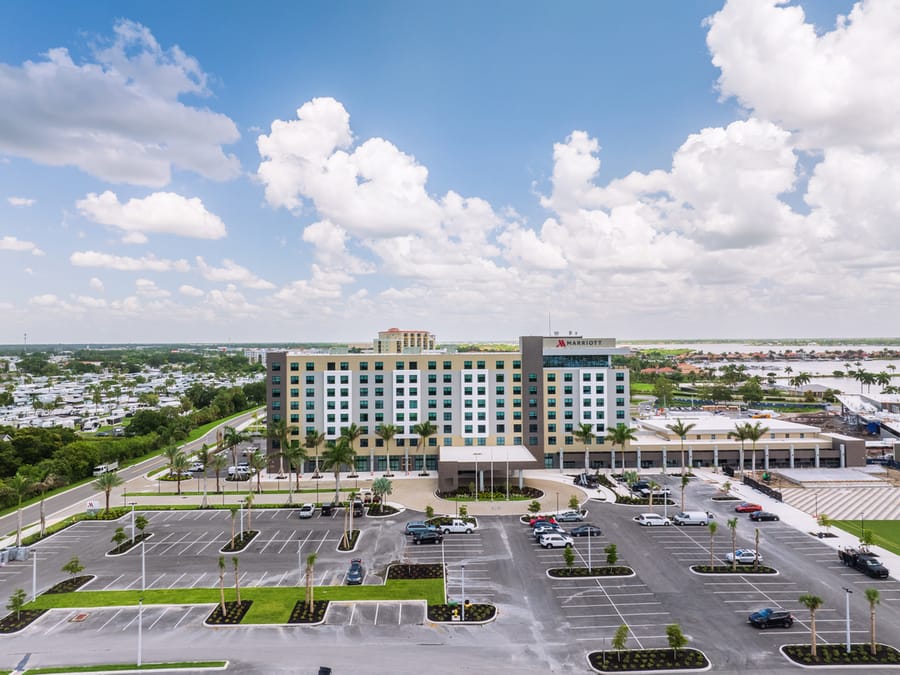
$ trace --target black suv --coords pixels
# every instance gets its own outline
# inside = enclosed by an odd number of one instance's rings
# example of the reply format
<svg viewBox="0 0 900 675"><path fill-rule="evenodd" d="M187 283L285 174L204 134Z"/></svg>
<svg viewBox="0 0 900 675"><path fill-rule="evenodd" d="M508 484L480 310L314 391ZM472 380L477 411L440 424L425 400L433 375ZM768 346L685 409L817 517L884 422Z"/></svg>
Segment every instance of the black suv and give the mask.
<svg viewBox="0 0 900 675"><path fill-rule="evenodd" d="M788 629L792 625L794 618L788 611L779 609L765 608L749 615L748 622L757 627L763 629L772 626L780 626Z"/></svg>
<svg viewBox="0 0 900 675"><path fill-rule="evenodd" d="M440 531L427 530L423 531L417 531L413 532L413 543L417 545L426 544L440 544L443 540L443 535Z"/></svg>

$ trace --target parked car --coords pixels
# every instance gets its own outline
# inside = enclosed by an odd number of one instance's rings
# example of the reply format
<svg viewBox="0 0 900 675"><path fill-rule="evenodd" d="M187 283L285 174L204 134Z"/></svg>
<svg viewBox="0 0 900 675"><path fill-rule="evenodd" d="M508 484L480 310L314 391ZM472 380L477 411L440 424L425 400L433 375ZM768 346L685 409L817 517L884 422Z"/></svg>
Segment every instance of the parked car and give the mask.
<svg viewBox="0 0 900 675"><path fill-rule="evenodd" d="M201 472L205 470L205 465L201 462L193 462L189 467L188 471L193 473L196 472Z"/></svg>
<svg viewBox="0 0 900 675"><path fill-rule="evenodd" d="M440 525L439 527L443 532L444 534L459 533L471 534L476 528L476 524L460 518L453 518L449 524Z"/></svg>
<svg viewBox="0 0 900 675"><path fill-rule="evenodd" d="M540 545L544 548L571 548L574 543L573 539L568 535L557 532L549 532L542 535L539 540Z"/></svg>
<svg viewBox="0 0 900 675"><path fill-rule="evenodd" d="M529 521L529 525L533 527L538 522L544 522L557 523L556 518L552 516L532 516Z"/></svg>
<svg viewBox="0 0 900 675"><path fill-rule="evenodd" d="M599 528L590 524L584 524L575 527L569 530L569 534L574 537L577 536L600 536L602 533Z"/></svg>
<svg viewBox="0 0 900 675"><path fill-rule="evenodd" d="M643 489L648 489L649 491L650 485L649 481L645 480L639 480L632 484L629 488L635 493L640 493Z"/></svg>
<svg viewBox="0 0 900 675"><path fill-rule="evenodd" d="M347 585L357 585L362 584L365 576L365 571L362 559L351 559L349 570L346 575L346 581Z"/></svg>
<svg viewBox="0 0 900 675"><path fill-rule="evenodd" d="M780 626L784 628L788 628L792 626L794 618L789 611L771 608L764 608L749 615L748 622L757 627L763 629L773 626Z"/></svg>
<svg viewBox="0 0 900 675"><path fill-rule="evenodd" d="M749 519L753 521L779 521L780 519L778 515L771 512L763 511L757 511L749 513Z"/></svg>
<svg viewBox="0 0 900 675"><path fill-rule="evenodd" d="M405 535L412 535L417 532L432 531L437 531L437 529L434 525L430 525L422 521L409 521L405 527Z"/></svg>
<svg viewBox="0 0 900 675"><path fill-rule="evenodd" d="M584 520L584 515L580 511L572 510L561 513L555 517L558 522L579 522Z"/></svg>
<svg viewBox="0 0 900 675"><path fill-rule="evenodd" d="M758 555L756 551L752 549L737 549L733 554L730 552L725 555L725 561L730 564L736 560L738 564L753 564L757 560L761 562L763 559L762 555Z"/></svg>
<svg viewBox="0 0 900 675"><path fill-rule="evenodd" d="M843 564L857 569L874 578L887 578L889 575L889 571L878 559L875 555L870 552L849 548L838 548L839 558Z"/></svg>
<svg viewBox="0 0 900 675"><path fill-rule="evenodd" d="M764 510L761 505L747 502L742 502L735 507L735 511L739 513L750 513Z"/></svg>
<svg viewBox="0 0 900 675"><path fill-rule="evenodd" d="M300 507L298 515L302 519L308 519L313 517L315 510L314 505L310 504L305 504Z"/></svg>
<svg viewBox="0 0 900 675"><path fill-rule="evenodd" d="M540 539L541 536L548 533L555 532L565 534L565 532L559 524L547 524L534 527L532 534L535 539Z"/></svg>
<svg viewBox="0 0 900 675"><path fill-rule="evenodd" d="M443 535L440 531L428 530L418 531L413 533L413 543L417 545L426 544L440 544L443 540Z"/></svg>
<svg viewBox="0 0 900 675"><path fill-rule="evenodd" d="M634 518L635 521L644 526L666 526L671 525L671 521L666 517L653 513L643 513Z"/></svg>
<svg viewBox="0 0 900 675"><path fill-rule="evenodd" d="M674 524L679 526L688 525L697 525L706 526L709 522L709 515L704 511L687 511L677 513L673 518Z"/></svg>

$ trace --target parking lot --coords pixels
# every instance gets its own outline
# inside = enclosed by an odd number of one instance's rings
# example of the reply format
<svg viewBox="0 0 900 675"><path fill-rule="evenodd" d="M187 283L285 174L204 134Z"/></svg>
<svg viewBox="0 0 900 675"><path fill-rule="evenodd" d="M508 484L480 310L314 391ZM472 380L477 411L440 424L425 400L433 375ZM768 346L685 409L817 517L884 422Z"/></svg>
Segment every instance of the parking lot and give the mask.
<svg viewBox="0 0 900 675"><path fill-rule="evenodd" d="M606 648L619 625L629 626L628 648L665 647L665 626L678 622L693 645L704 650L720 670L751 672L785 665L777 647L809 641L809 614L797 600L805 591L821 595L826 602L817 613L817 631L820 642L841 642L845 636L844 587L854 591L851 613L851 637L864 642L868 635L868 610L862 591L873 586L881 592L879 639L900 644L900 622L890 622L900 611L900 584L892 578L877 581L840 564L834 551L819 540L782 522L753 523L738 515L737 546L753 546L755 528L760 530L759 548L765 562L780 571L777 575L697 575L688 566L709 563L710 540L708 527L640 527L632 518L648 508L589 502L586 521L602 528L602 536L575 538L576 565L605 565L604 546L617 544L620 564L634 568L634 577L560 580L546 576L548 568L564 566L562 549L542 549L517 517L481 518L474 533L445 535L442 545L416 545L403 533L405 521L421 519L423 514L408 511L389 518L361 518L354 523L362 532L356 552L337 552L343 526L343 512L300 520L295 509L253 509L252 518L244 512L244 527L260 533L239 557L241 586L302 586L307 554L317 553L316 585L342 584L351 557L366 561L365 584L381 584L388 564L397 562L444 563L448 599L492 603L499 608L498 621L485 627L427 628L423 602L378 602L332 603L324 626L306 635L313 640L354 633L362 625L387 641L399 631L410 639L468 640L486 645L505 644L528 663L546 663L565 671L583 671L585 653ZM217 587L219 550L231 538L232 522L228 510L147 511L149 538L144 548L146 588ZM141 585L141 551L136 548L121 556L107 556L115 529L122 526L130 536L130 513L116 522L82 522L36 545L39 591L64 578L59 568L75 553L94 578L87 589L136 589ZM37 639L137 634L137 611L134 607L78 611L54 611L41 618L27 633ZM148 607L143 610L143 631L164 641L188 631L196 642L205 640L201 624L208 607ZM694 481L687 490L687 507L712 511L720 527L712 547L717 563L732 549L727 519L734 517L733 504L709 502L713 488ZM756 630L746 623L747 614L766 606L786 608L796 617L793 627ZM30 593L33 560L0 567L0 594L21 586ZM670 517L678 506L668 506Z"/></svg>

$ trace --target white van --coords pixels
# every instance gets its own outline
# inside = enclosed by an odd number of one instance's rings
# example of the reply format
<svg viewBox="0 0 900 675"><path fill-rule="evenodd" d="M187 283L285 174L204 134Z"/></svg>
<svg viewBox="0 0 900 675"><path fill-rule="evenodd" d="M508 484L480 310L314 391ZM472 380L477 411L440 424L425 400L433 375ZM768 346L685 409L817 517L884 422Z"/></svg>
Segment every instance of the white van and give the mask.
<svg viewBox="0 0 900 675"><path fill-rule="evenodd" d="M677 525L681 526L686 525L697 525L706 526L709 522L709 516L707 512L701 511L687 511L685 512L680 512L673 517L673 522Z"/></svg>

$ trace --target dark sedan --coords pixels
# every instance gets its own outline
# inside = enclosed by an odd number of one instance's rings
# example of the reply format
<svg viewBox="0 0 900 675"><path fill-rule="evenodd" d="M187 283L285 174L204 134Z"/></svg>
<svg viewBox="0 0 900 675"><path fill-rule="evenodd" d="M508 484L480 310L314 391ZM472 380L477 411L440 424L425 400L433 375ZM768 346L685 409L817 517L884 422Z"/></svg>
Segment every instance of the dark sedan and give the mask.
<svg viewBox="0 0 900 675"><path fill-rule="evenodd" d="M443 534L438 531L425 530L427 531L415 532L413 534L413 543L417 545L426 544L440 544L443 540Z"/></svg>
<svg viewBox="0 0 900 675"><path fill-rule="evenodd" d="M779 609L769 608L765 608L749 615L748 622L757 627L763 629L773 626L780 626L784 628L789 628L793 625L794 618L788 611Z"/></svg>
<svg viewBox="0 0 900 675"><path fill-rule="evenodd" d="M600 536L602 533L599 528L589 524L585 524L573 528L569 530L569 534L576 537L585 536Z"/></svg>
<svg viewBox="0 0 900 675"><path fill-rule="evenodd" d="M780 519L778 515L771 512L763 511L752 512L749 516L750 520L755 521L779 521Z"/></svg>
<svg viewBox="0 0 900 675"><path fill-rule="evenodd" d="M365 570L361 559L353 559L351 561L349 569L346 576L346 583L349 585L357 585L362 584L365 576Z"/></svg>

